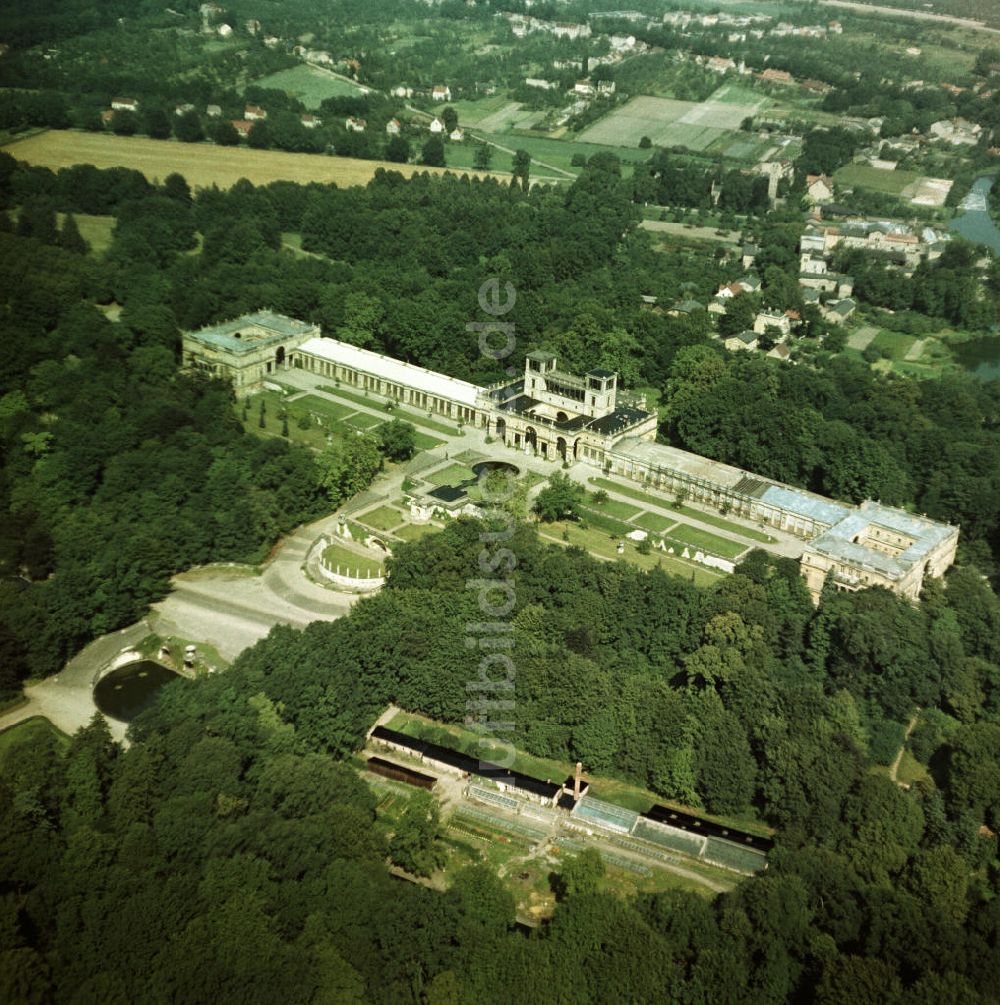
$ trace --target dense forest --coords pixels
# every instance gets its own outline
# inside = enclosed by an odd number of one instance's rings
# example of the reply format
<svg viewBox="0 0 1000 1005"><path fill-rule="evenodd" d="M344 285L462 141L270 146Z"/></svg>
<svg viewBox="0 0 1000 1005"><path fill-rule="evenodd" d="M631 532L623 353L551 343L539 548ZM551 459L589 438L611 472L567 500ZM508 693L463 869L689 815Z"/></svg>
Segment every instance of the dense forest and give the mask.
<svg viewBox="0 0 1000 1005"><path fill-rule="evenodd" d="M657 572L643 573L540 542L526 526L504 544L516 558L516 742L528 749L582 757L595 768L647 781L664 794L761 817L781 827L768 871L710 902L680 890L626 901L597 891L593 871L566 858L555 918L529 936L514 928L514 900L487 868L471 865L444 894L389 878L387 859L422 872L439 826L429 803L416 798L393 834L376 824L374 797L345 760L388 700L452 719L466 715L467 682L477 671L462 641L479 608L465 581L477 569L483 525L463 519L441 534L399 549L390 588L339 622L276 630L221 675L168 685L157 705L133 724L131 748L117 749L100 719L75 737L64 755L53 742L16 750L0 783L2 992L5 1000L415 1002L743 1002L986 1003L1000 980L1000 870L996 867L1000 804L1000 603L973 571L958 570L917 609L882 591L826 597L815 615L793 567L757 553L716 589L698 590ZM903 735L882 716L905 716L917 701L924 708L911 748L931 763L934 781L906 791L868 767L886 760Z"/></svg>

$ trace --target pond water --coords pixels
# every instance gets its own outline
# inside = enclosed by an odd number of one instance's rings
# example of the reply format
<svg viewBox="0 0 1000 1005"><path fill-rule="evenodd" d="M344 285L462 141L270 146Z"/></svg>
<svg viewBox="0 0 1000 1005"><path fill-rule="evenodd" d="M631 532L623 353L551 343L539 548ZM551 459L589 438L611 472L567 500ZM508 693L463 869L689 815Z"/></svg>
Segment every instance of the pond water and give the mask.
<svg viewBox="0 0 1000 1005"><path fill-rule="evenodd" d="M984 380L1000 379L1000 333L973 339L953 346L953 353L957 361L972 375Z"/></svg>
<svg viewBox="0 0 1000 1005"><path fill-rule="evenodd" d="M94 690L94 701L100 711L120 721L128 722L152 703L159 689L167 683L180 677L176 672L156 662L145 660L127 664L110 672L98 682Z"/></svg>
<svg viewBox="0 0 1000 1005"><path fill-rule="evenodd" d="M1000 231L988 211L988 195L994 183L994 177L983 176L976 180L960 207L960 212L949 223L949 229L972 242L986 245L1000 255Z"/></svg>

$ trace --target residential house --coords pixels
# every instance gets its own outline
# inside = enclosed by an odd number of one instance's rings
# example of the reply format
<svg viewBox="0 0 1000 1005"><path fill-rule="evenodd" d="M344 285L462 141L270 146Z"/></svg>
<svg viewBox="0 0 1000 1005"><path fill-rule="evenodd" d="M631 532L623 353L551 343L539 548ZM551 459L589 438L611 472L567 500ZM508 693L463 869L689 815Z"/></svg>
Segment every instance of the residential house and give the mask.
<svg viewBox="0 0 1000 1005"><path fill-rule="evenodd" d="M243 120L232 120L231 124L237 133L242 138L248 138L253 128L254 122L245 119Z"/></svg>
<svg viewBox="0 0 1000 1005"><path fill-rule="evenodd" d="M222 110L220 106L215 104L210 104L206 106L206 114L208 117L215 118L221 117L222 113Z"/></svg>
<svg viewBox="0 0 1000 1005"><path fill-rule="evenodd" d="M450 102L452 99L451 91L448 85L435 85L432 89L431 94L432 100Z"/></svg>
<svg viewBox="0 0 1000 1005"><path fill-rule="evenodd" d="M853 315L856 309L857 305L855 301L849 298L845 298L837 301L831 301L821 309L824 318L832 324L837 325L842 325Z"/></svg>
<svg viewBox="0 0 1000 1005"><path fill-rule="evenodd" d="M612 80L601 80L597 82L597 92L600 94L607 95L614 94L616 90L616 82Z"/></svg>
<svg viewBox="0 0 1000 1005"><path fill-rule="evenodd" d="M103 125L108 126L113 122L116 112L111 109L106 109L101 112L101 120Z"/></svg>
<svg viewBox="0 0 1000 1005"><path fill-rule="evenodd" d="M190 103L182 103L175 106L174 116L182 116L190 112L194 112L196 110L194 105Z"/></svg>
<svg viewBox="0 0 1000 1005"><path fill-rule="evenodd" d="M766 354L767 357L777 359L781 361L790 361L791 350L786 343L780 342L771 348Z"/></svg>
<svg viewBox="0 0 1000 1005"><path fill-rule="evenodd" d="M563 22L559 22L552 25L551 32L555 37L573 39L591 37L591 27L587 24L578 24Z"/></svg>
<svg viewBox="0 0 1000 1005"><path fill-rule="evenodd" d="M716 56L712 56L705 63L706 68L714 72L721 73L725 73L736 69L736 64L734 60L730 58L725 58Z"/></svg>
<svg viewBox="0 0 1000 1005"><path fill-rule="evenodd" d="M139 108L139 104L138 100L132 98L116 97L111 100L111 109L114 111L122 111L137 112Z"/></svg>
<svg viewBox="0 0 1000 1005"><path fill-rule="evenodd" d="M221 38L226 39L233 35L233 28L228 24L224 23L218 27L217 32Z"/></svg>
<svg viewBox="0 0 1000 1005"><path fill-rule="evenodd" d="M752 268L760 251L759 247L751 243L744 243L742 250L741 265L744 270Z"/></svg>
<svg viewBox="0 0 1000 1005"><path fill-rule="evenodd" d="M402 124L398 118L392 118L386 123L385 130L387 134L392 136L399 135L401 132Z"/></svg>
<svg viewBox="0 0 1000 1005"><path fill-rule="evenodd" d="M302 115L300 118L300 122L302 126L308 129L314 129L322 125L322 120L314 114L307 114Z"/></svg>
<svg viewBox="0 0 1000 1005"><path fill-rule="evenodd" d="M676 302L666 313L668 316L673 317L685 316L706 310L705 306L696 300L689 299Z"/></svg>
<svg viewBox="0 0 1000 1005"><path fill-rule="evenodd" d="M595 87L588 79L577 80L573 89L575 93L585 96L593 96L595 93Z"/></svg>
<svg viewBox="0 0 1000 1005"><path fill-rule="evenodd" d="M445 128L443 121L436 117L435 117L430 124L429 129L432 134L437 135L444 134Z"/></svg>
<svg viewBox="0 0 1000 1005"><path fill-rule="evenodd" d="M777 328L783 336L789 336L791 329L791 320L786 313L778 311L760 311L756 316L753 326L753 331L759 335L764 333L769 328Z"/></svg>
<svg viewBox="0 0 1000 1005"><path fill-rule="evenodd" d="M526 78L524 82L526 86L538 89L547 90L552 90L557 88L558 84L549 80L540 78Z"/></svg>
<svg viewBox="0 0 1000 1005"><path fill-rule="evenodd" d="M727 338L722 342L726 349L730 351L755 351L758 347L758 333L749 330L745 330L735 335Z"/></svg>
<svg viewBox="0 0 1000 1005"><path fill-rule="evenodd" d="M768 68L759 75L761 80L774 83L789 84L793 83L792 75L787 71Z"/></svg>
<svg viewBox="0 0 1000 1005"><path fill-rule="evenodd" d="M454 142L462 142L464 139L464 132L461 128L457 127L449 134L449 139Z"/></svg>
<svg viewBox="0 0 1000 1005"><path fill-rule="evenodd" d="M821 255L814 252L805 252L800 255L800 275L824 275L828 270L826 259Z"/></svg>
<svg viewBox="0 0 1000 1005"><path fill-rule="evenodd" d="M832 200L834 193L834 184L832 179L825 175L807 175L806 182L806 197L812 203L820 203Z"/></svg>
<svg viewBox="0 0 1000 1005"><path fill-rule="evenodd" d="M350 116L345 119L345 128L349 131L359 133L365 131L367 123L365 119Z"/></svg>
<svg viewBox="0 0 1000 1005"><path fill-rule="evenodd" d="M246 105L244 113L244 119L251 122L266 120L267 116L266 110L261 107L254 105Z"/></svg>
<svg viewBox="0 0 1000 1005"><path fill-rule="evenodd" d="M398 85L391 90L391 95L395 97L409 99L413 97L413 89L402 85Z"/></svg>

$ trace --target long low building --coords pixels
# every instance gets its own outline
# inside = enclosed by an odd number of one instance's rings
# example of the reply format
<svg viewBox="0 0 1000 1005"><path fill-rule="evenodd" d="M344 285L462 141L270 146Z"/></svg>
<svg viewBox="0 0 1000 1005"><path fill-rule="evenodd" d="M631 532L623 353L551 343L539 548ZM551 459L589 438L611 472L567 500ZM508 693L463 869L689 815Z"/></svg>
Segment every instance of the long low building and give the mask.
<svg viewBox="0 0 1000 1005"><path fill-rule="evenodd" d="M552 461L581 461L660 490L670 492L796 536L806 541L800 567L815 601L828 580L842 591L882 586L916 601L925 575L940 576L954 562L959 528L870 501L858 506L834 501L655 441L658 417L619 393L616 373L597 368L581 376L561 370L556 355L539 350L527 354L522 375L486 388L337 340L321 337L319 327L265 310L183 335L183 361L187 368L230 380L238 395L252 393L280 370L301 369L331 382L404 404L477 428L501 443Z"/></svg>

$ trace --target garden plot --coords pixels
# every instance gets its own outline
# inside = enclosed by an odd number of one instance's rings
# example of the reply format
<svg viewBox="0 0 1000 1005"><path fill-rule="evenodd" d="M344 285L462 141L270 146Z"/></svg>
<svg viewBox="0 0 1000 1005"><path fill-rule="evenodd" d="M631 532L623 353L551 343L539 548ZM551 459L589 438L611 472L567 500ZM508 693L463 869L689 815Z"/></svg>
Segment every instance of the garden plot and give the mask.
<svg viewBox="0 0 1000 1005"><path fill-rule="evenodd" d="M671 126L696 106L693 102L641 96L632 99L620 108L614 110L587 129L579 136L582 141L606 145L636 147L643 136L648 136L655 145L668 145L667 133Z"/></svg>
<svg viewBox="0 0 1000 1005"><path fill-rule="evenodd" d="M700 103L642 96L633 99L600 120L581 134L580 139L587 142L634 147L644 135L657 146L683 146L693 150L702 150L728 133L737 131L744 119L757 113L768 101L764 98L752 103L711 98Z"/></svg>

